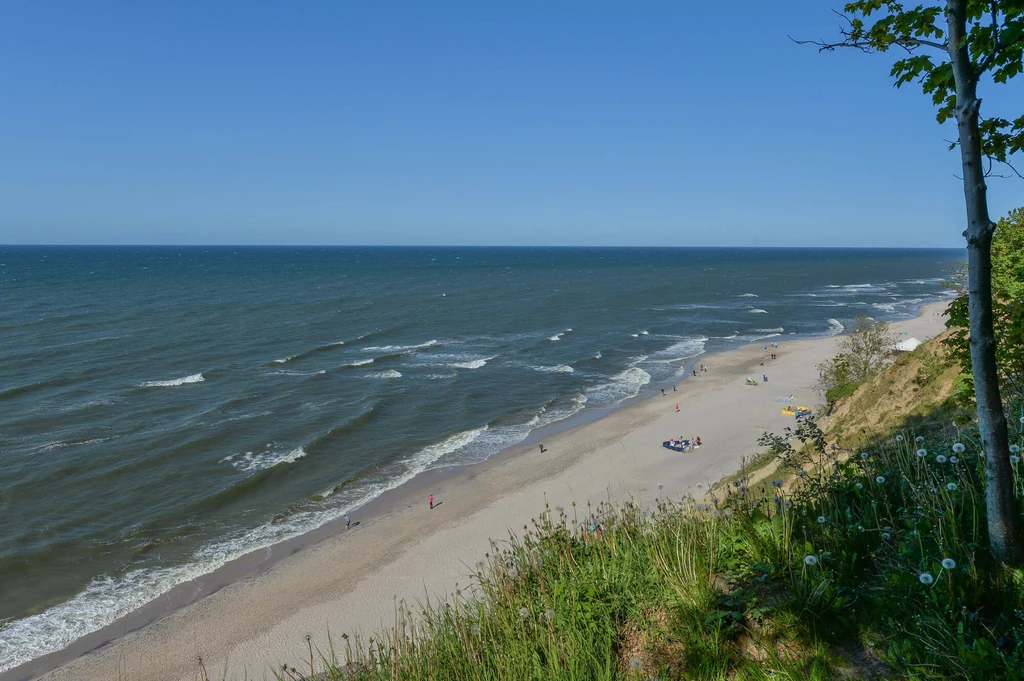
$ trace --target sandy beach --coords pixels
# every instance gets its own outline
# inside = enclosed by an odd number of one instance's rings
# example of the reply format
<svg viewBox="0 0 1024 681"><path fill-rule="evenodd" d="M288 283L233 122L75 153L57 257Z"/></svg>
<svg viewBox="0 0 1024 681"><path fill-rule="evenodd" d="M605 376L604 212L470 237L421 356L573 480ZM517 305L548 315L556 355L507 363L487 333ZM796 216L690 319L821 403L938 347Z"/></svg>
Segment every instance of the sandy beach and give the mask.
<svg viewBox="0 0 1024 681"><path fill-rule="evenodd" d="M796 404L816 405L816 365L835 353L836 337L796 340L779 337L778 360L769 360L763 342L699 359L709 371L680 381L675 389L614 410L601 418L545 436L543 454L535 441L506 451L487 462L452 473L428 473L354 514L352 530L334 523L305 540L254 556L238 569L251 574L234 580L230 569L179 587L141 614L128 617L73 644L70 648L0 674L0 681L31 678L61 680L137 679L141 681L196 678L196 656L201 655L212 678L273 678L271 669L285 662L298 666L306 654L306 634L321 651L329 649L328 637L359 631L365 637L393 621L396 598L410 603L440 597L467 583L471 567L489 550L489 539L502 540L519 530L548 505L565 507L631 499L647 505L657 496L678 498L735 471L743 458L757 451L756 440L765 431L780 432L794 420L781 414L778 398L793 395ZM923 306L916 318L892 324L892 331L924 340L942 332L944 302ZM669 437L701 437L704 446L692 453L677 453L661 446ZM747 375L758 380L757 388L743 384ZM431 511L426 501L430 493L439 504Z"/></svg>

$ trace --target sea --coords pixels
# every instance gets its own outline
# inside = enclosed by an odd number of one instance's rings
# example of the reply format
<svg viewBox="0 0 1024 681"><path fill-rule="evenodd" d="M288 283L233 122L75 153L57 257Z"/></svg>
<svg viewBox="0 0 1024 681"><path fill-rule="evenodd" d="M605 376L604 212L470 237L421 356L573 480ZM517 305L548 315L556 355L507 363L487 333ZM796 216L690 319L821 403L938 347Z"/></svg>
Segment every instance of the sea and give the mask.
<svg viewBox="0 0 1024 681"><path fill-rule="evenodd" d="M167 592L242 555L315 529L432 468L472 465L524 440L535 430L638 399L681 379L704 355L747 344L833 335L858 314L892 321L911 316L922 303L947 296L943 283L965 255L961 250L899 250L567 248L0 247L0 671L55 651Z"/></svg>

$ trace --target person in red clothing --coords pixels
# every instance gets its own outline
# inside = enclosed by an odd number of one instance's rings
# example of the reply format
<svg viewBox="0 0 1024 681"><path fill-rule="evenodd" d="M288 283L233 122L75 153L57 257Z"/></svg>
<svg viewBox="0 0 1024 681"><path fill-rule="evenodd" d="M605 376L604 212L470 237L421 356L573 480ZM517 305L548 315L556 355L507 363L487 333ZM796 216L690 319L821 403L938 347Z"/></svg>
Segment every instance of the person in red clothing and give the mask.
<svg viewBox="0 0 1024 681"><path fill-rule="evenodd" d="M429 497L429 506L431 510L433 509L434 505L434 498L432 494Z"/></svg>

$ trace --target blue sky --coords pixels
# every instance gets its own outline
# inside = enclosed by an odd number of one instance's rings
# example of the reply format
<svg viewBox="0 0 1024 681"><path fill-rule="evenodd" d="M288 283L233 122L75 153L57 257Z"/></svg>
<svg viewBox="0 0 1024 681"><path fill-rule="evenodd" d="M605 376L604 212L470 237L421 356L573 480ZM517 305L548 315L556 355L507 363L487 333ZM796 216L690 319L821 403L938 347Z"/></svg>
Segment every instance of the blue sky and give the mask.
<svg viewBox="0 0 1024 681"><path fill-rule="evenodd" d="M786 37L834 37L837 23L827 1L795 0L779 3L385 2L4 3L0 11L0 93L0 243L692 245L959 246L965 219L957 153L945 149L955 130L935 124L932 104L915 88L893 89L888 58L849 53L821 54ZM1024 107L1024 86L986 87L984 111L1018 116ZM989 195L994 216L1024 202L1024 181L992 180Z"/></svg>

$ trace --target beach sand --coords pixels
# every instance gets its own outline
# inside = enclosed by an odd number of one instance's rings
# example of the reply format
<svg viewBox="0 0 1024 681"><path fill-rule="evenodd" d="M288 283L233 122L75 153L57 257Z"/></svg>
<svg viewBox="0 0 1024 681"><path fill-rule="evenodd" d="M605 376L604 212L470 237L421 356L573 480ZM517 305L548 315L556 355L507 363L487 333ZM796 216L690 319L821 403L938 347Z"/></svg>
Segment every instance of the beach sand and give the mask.
<svg viewBox="0 0 1024 681"><path fill-rule="evenodd" d="M453 592L457 584L468 585L472 567L490 550L489 539L504 540L542 513L546 504L564 507L571 518L573 501L586 513L586 503L633 500L649 505L656 496L675 498L694 493L738 469L743 458L757 451L756 439L767 430L780 433L795 420L782 414L777 398L793 395L797 404L816 405L817 364L834 355L836 338L788 340L784 336L769 339L780 343L777 360L766 359L763 342L700 359L710 371L678 382L678 388L612 411L604 417L544 437L545 454L534 443L513 448L485 463L468 467L454 475L428 474L392 494L387 500L352 515L359 524L346 532L343 524L333 524L318 541L296 544L296 552L181 608L169 597L147 617L157 620L137 630L139 619L120 621L64 650L0 675L1 680L42 676L51 680L196 679L196 657L201 654L211 678L274 678L271 670L286 662L299 668L308 656L306 634L321 651L328 651L328 637L359 631L364 638L394 623L396 597L414 605ZM943 331L942 302L924 306L917 318L892 324L892 330L925 340ZM661 447L671 437L700 435L704 445L693 453L678 453ZM208 577L177 589L178 595L212 590ZM426 497L432 493L440 505L429 511ZM759 380L757 387L743 385L747 375Z"/></svg>

